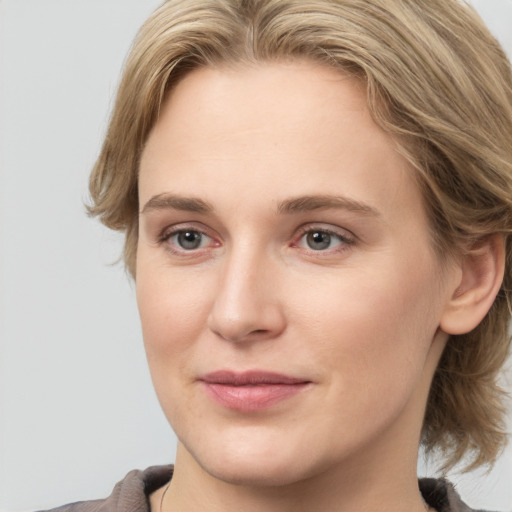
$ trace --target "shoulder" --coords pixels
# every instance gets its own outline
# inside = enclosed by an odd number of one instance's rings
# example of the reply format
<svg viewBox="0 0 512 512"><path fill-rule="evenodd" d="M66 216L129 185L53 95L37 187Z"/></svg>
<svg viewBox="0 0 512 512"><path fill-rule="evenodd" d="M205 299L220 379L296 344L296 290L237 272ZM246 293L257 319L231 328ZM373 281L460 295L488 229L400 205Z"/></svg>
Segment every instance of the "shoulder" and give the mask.
<svg viewBox="0 0 512 512"><path fill-rule="evenodd" d="M150 512L149 505L149 495L171 479L173 471L173 465L153 466L142 471L136 469L128 473L125 478L116 484L111 495L107 498L97 500L76 502L43 512ZM437 512L486 512L472 509L464 504L451 483L444 479L422 478L419 482L419 486L426 503Z"/></svg>
<svg viewBox="0 0 512 512"><path fill-rule="evenodd" d="M112 493L108 498L89 501L84 501L68 504L45 512L149 512L149 495L154 491L169 481L172 476L173 466L169 465L167 466L152 466L143 471L138 470L134 470L128 473L124 479L117 483Z"/></svg>
<svg viewBox="0 0 512 512"><path fill-rule="evenodd" d="M475 510L463 503L460 497L451 483L444 479L424 478L419 480L419 486L425 502L432 508L438 512L487 512L483 510Z"/></svg>

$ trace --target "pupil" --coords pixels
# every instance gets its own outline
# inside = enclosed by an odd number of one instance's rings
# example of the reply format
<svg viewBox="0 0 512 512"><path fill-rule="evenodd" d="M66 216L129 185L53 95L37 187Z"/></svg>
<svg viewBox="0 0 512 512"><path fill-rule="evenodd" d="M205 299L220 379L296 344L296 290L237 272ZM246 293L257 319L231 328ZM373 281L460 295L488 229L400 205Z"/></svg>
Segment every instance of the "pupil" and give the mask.
<svg viewBox="0 0 512 512"><path fill-rule="evenodd" d="M179 233L178 238L179 243L183 248L188 249L193 249L198 248L201 242L201 237L200 233L191 231L187 231Z"/></svg>
<svg viewBox="0 0 512 512"><path fill-rule="evenodd" d="M331 237L329 234L321 232L312 232L307 235L307 242L309 247L314 250L318 250L325 249L329 247L331 241Z"/></svg>

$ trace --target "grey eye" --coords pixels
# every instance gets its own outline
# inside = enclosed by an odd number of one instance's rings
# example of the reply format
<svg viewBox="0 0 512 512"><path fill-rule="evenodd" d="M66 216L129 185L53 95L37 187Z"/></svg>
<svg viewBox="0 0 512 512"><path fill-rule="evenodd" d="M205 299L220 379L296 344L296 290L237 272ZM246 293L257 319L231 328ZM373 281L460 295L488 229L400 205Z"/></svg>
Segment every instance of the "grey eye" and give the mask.
<svg viewBox="0 0 512 512"><path fill-rule="evenodd" d="M323 250L329 248L331 244L331 235L328 233L320 231L312 231L306 234L306 243L309 248L313 250Z"/></svg>
<svg viewBox="0 0 512 512"><path fill-rule="evenodd" d="M201 247L203 240L203 234L197 231L188 230L186 231L180 231L175 235L176 239L176 243L182 248L186 250L193 250Z"/></svg>

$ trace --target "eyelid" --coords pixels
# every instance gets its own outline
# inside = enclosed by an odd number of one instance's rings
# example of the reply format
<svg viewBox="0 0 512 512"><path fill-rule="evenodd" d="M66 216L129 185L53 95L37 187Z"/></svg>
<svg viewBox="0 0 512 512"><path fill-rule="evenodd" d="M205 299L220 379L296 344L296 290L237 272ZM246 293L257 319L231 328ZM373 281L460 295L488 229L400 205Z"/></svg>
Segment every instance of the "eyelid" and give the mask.
<svg viewBox="0 0 512 512"><path fill-rule="evenodd" d="M345 228L333 227L332 225L326 226L325 224L317 223L313 223L311 224L307 224L299 227L297 235L293 237L292 246L298 247L299 243L306 234L317 231L336 237L340 240L341 247L336 247L332 249L321 250L305 249L308 252L316 254L320 256L324 253L326 254L345 250L356 242L356 236Z"/></svg>
<svg viewBox="0 0 512 512"><path fill-rule="evenodd" d="M200 222L182 222L164 227L157 236L156 242L174 255L185 257L196 257L200 254L204 255L213 249L221 246L222 243L218 234ZM348 250L357 240L356 236L349 230L329 224L315 223L303 224L298 228L289 245L290 247L299 249L317 257L323 257ZM200 247L196 249L188 249L180 248L176 243L170 244L168 240L179 233L189 230L197 232L211 240L205 247ZM325 233L338 239L339 243L335 247L322 250L317 250L305 247L301 247L301 239L307 234L316 231Z"/></svg>
<svg viewBox="0 0 512 512"><path fill-rule="evenodd" d="M207 228L204 225L192 222L185 222L167 226L159 233L157 241L159 245L164 245L166 249L173 254L183 256L193 256L199 253L203 253L213 246L214 247L220 246L220 243L215 235ZM196 232L210 239L210 243L205 247L200 247L196 249L188 249L181 248L175 244L170 245L169 240L174 236L185 231L191 231Z"/></svg>

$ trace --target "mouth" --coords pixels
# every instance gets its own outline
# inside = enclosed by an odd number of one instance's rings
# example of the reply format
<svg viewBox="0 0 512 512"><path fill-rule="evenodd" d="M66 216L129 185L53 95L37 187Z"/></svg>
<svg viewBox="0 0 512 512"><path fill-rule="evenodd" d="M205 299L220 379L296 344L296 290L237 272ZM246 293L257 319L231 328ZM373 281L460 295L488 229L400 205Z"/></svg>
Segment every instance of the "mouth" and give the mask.
<svg viewBox="0 0 512 512"><path fill-rule="evenodd" d="M205 375L200 378L207 395L220 405L227 408L246 412L264 410L296 395L313 383L309 380L271 372L259 371L252 371L240 373L228 371L217 371Z"/></svg>

